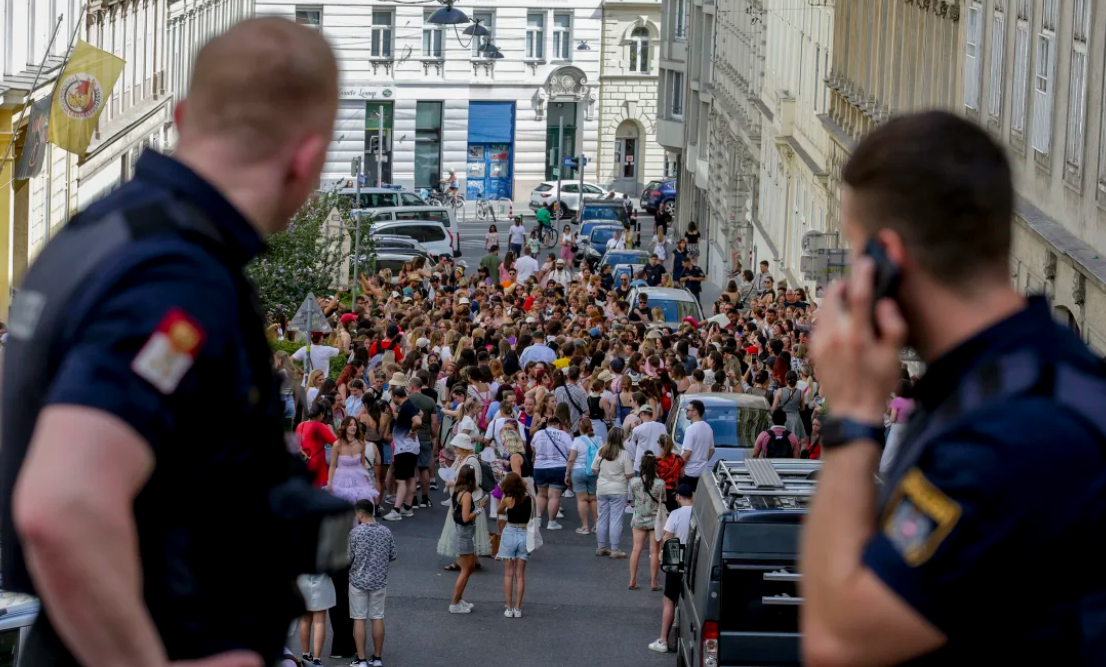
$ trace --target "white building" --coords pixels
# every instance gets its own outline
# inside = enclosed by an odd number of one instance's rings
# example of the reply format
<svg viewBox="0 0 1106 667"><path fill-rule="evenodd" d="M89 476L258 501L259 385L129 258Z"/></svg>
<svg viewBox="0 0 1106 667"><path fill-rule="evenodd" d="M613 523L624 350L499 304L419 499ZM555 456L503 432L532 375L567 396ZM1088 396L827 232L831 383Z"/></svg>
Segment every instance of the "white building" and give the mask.
<svg viewBox="0 0 1106 667"><path fill-rule="evenodd" d="M629 193L633 197L640 193L645 183L665 177L665 151L656 141L658 53L659 49L661 0L605 0L603 4L603 22L599 125L599 153L596 169L599 183L609 183L613 190Z"/></svg>
<svg viewBox="0 0 1106 667"><path fill-rule="evenodd" d="M658 57L656 140L666 154L666 173L677 177L677 210L679 222L686 222L685 210L690 214L689 205L693 198L690 194L691 181L682 167L685 160L684 111L684 100L686 96L685 76L687 71L688 41L688 17L691 0L662 0L661 13L660 43Z"/></svg>
<svg viewBox="0 0 1106 667"><path fill-rule="evenodd" d="M363 155L367 178L416 188L437 187L442 173L455 168L464 193L469 200L482 196L528 200L530 191L541 182L556 178L559 125L564 120L564 155L584 154L594 159L597 151L601 28L600 0L570 0L551 7L536 0L519 0L458 7L491 31L489 38L472 39L460 33L465 26L442 26L425 23L440 4L305 2L269 0L257 4L257 13L283 16L320 29L336 51L341 71L339 116L324 172L324 181L349 179L351 159ZM478 47L490 40L505 57L493 60L477 52ZM575 173L565 169L561 176L574 177Z"/></svg>

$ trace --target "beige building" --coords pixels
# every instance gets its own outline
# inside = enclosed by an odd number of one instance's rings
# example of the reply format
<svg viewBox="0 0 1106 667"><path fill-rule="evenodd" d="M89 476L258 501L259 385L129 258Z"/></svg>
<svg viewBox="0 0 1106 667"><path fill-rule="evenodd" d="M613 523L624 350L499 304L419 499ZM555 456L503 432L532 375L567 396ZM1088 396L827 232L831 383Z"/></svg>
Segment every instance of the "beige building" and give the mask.
<svg viewBox="0 0 1106 667"><path fill-rule="evenodd" d="M1106 262L1101 255L1106 246L1106 124L1104 120L1104 57L1106 53L1106 4L1093 0L967 0L961 10L962 110L1005 142L1015 170L1017 198L1011 276L1020 290L1049 295L1057 318L1066 322L1100 352L1106 353Z"/></svg>
<svg viewBox="0 0 1106 667"><path fill-rule="evenodd" d="M600 73L599 148L596 169L598 183L609 183L612 189L636 197L646 183L664 177L665 150L656 142L658 56L660 49L660 0L606 0L603 4L602 49Z"/></svg>

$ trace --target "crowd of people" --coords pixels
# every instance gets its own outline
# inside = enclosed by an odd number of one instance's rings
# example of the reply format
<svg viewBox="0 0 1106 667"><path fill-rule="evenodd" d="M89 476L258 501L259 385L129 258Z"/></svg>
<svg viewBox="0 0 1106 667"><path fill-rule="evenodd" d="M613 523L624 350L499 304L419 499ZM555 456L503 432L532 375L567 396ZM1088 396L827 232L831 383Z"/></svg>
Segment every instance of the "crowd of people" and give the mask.
<svg viewBox="0 0 1106 667"><path fill-rule="evenodd" d="M328 336L293 331L279 313L270 330L273 336L305 343L294 355L276 354L287 412L316 483L363 509L359 531L378 520L398 522L435 507L431 493L441 487L449 496L436 501L448 507L437 549L458 576L449 612L471 614L474 606L463 598L467 584L485 556L504 561L504 616L521 618L528 556L541 544L541 532L563 529L564 501L576 503L576 534L595 537L595 556L629 560L628 589L639 588L639 560L647 557L650 589L666 590L658 571L661 540L678 533L681 488L691 497L716 448L703 401L684 402L688 425L677 443L666 425L682 394L733 392L763 396L773 424L757 437L751 456L819 458L819 385L807 354L807 341L816 307L802 290L773 282L767 262L728 284L704 322L688 317L676 327L664 327L646 302L627 303L628 286L614 284L608 271L595 276L569 249L538 266L520 220L507 230L508 254L500 261L498 232L493 226L486 239L488 254L473 273L445 258L435 265L414 261L395 275L387 271L366 280L356 304L343 303L340 295L319 300L334 329ZM353 601L366 593L351 574L347 583L322 576L300 578L312 611L300 622L304 658L318 661L325 627L317 614L326 609L353 616L363 627L354 645L335 635L364 659L364 604ZM681 263L701 275L686 235L669 249L662 226L649 246L669 277ZM327 377L330 360L339 355L348 362L336 379ZM905 422L907 406L899 400L888 424ZM372 557L385 571L389 548L379 546ZM376 640L376 612L383 613L383 593L370 606ZM352 629L331 617L336 635ZM381 665L379 644L366 660ZM631 534L623 539L624 518L628 513Z"/></svg>

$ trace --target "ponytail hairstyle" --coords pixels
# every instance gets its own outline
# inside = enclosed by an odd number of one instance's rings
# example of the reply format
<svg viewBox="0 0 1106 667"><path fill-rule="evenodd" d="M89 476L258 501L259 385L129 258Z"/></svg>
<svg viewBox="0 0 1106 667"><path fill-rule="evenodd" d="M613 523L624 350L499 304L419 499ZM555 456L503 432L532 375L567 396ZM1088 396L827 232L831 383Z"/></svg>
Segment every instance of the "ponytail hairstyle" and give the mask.
<svg viewBox="0 0 1106 667"><path fill-rule="evenodd" d="M655 455L650 451L646 451L642 456L640 467L640 474L643 492L647 495L651 495L654 483L658 479L657 470L657 460Z"/></svg>

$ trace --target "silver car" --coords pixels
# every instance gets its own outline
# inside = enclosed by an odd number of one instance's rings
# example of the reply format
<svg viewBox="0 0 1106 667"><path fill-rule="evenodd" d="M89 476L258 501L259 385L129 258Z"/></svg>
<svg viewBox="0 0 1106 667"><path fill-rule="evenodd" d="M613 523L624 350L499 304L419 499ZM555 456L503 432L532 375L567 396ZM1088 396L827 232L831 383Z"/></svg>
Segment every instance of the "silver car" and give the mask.
<svg viewBox="0 0 1106 667"><path fill-rule="evenodd" d="M20 655L28 634L41 608L39 600L31 596L13 592L0 590L0 665L13 665L18 664Z"/></svg>
<svg viewBox="0 0 1106 667"><path fill-rule="evenodd" d="M709 464L719 460L743 460L752 450L759 435L770 427L770 404L766 398L749 394L737 393L686 393L679 396L678 403L670 412L666 426L678 449L682 446L684 432L690 423L684 410L691 400L699 400L703 402L705 410L703 417L713 430L716 451Z"/></svg>

